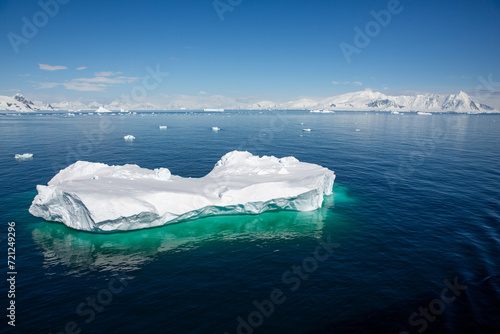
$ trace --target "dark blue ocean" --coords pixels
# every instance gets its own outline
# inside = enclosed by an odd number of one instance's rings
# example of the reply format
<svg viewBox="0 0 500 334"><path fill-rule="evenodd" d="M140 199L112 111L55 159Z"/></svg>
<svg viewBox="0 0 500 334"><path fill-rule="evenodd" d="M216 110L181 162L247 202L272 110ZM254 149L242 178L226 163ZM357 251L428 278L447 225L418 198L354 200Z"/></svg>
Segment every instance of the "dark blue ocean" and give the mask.
<svg viewBox="0 0 500 334"><path fill-rule="evenodd" d="M430 116L380 114L359 112L327 114L264 112L188 113L140 113L132 115L0 115L0 233L3 267L1 291L1 332L11 333L340 333L500 333L500 116L443 114ZM337 175L333 195L326 198L322 209L312 212L271 212L260 215L211 217L157 228L124 233L100 234L81 232L31 216L28 211L38 184L46 184L59 170L78 160L118 164L134 163L147 168L167 167L176 175L198 177L207 174L222 155L237 148L260 155L291 156L332 169ZM15 288L8 281L8 222L15 227ZM9 304L15 300L15 328L8 324ZM33 153L33 160L16 161L14 154ZM132 143L123 140L124 134L137 137ZM218 133L211 130L212 125L222 128ZM16 297L7 297L12 288Z"/></svg>

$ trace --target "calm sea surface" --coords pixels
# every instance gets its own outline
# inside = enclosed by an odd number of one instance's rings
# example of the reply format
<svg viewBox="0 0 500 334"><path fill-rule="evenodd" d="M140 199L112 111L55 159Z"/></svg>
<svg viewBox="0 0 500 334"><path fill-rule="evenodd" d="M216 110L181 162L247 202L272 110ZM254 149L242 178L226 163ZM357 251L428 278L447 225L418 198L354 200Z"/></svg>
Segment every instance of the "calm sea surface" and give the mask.
<svg viewBox="0 0 500 334"><path fill-rule="evenodd" d="M219 114L149 113L134 115L80 115L0 116L0 234L3 262L1 331L25 333L297 333L498 333L500 326L500 115L436 115L432 116L350 113L312 115L305 112L232 112ZM148 168L168 167L174 175L197 177L207 174L222 155L237 148L260 155L291 156L329 168L337 174L333 196L326 198L323 208L313 212L273 212L260 215L214 217L152 229L112 234L84 233L31 216L27 211L36 193L36 184L46 184L60 169L78 160L118 164L132 163ZM7 325L8 304L7 231L9 221L15 223L15 325L15 329ZM13 159L16 153L34 153L34 159L20 162ZM123 140L124 134L137 137L132 143ZM211 126L221 127L221 132L212 132Z"/></svg>

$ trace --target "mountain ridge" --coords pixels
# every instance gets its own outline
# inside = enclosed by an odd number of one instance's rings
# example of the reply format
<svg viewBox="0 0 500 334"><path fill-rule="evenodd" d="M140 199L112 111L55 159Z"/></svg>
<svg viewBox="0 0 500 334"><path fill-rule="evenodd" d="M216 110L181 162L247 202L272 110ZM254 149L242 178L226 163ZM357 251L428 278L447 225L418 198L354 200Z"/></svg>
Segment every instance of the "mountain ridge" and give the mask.
<svg viewBox="0 0 500 334"><path fill-rule="evenodd" d="M94 111L101 107L114 111L125 110L200 110L214 107L232 110L309 110L313 109L339 111L365 111L432 112L481 113L500 113L499 111L487 105L474 101L469 95L462 91L457 94L446 95L442 94L427 93L414 95L401 95L393 96L366 89L359 91L336 95L325 98L304 98L281 103L271 101L249 102L244 99L232 99L219 96L214 96L206 98L183 96L174 97L169 103L161 104L155 104L146 102L134 104L116 100L108 104L102 104L95 101L87 104L78 101L74 102L65 101L61 102L45 103L38 101L32 102L19 93L12 97L0 96L0 110L25 112L46 111L76 111L85 110Z"/></svg>

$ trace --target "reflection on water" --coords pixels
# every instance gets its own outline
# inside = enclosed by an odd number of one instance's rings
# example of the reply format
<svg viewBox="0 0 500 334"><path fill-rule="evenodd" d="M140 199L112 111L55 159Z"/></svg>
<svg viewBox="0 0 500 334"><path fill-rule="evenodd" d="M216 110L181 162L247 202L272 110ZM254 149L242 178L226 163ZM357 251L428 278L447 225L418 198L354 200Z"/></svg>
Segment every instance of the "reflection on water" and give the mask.
<svg viewBox="0 0 500 334"><path fill-rule="evenodd" d="M348 200L345 194L345 190L337 185L335 195L326 197L322 208L309 212L292 212L286 211L265 213L258 215L243 215L210 217L157 228L120 233L104 234L87 233L71 229L62 224L46 222L42 224L32 232L33 239L37 245L41 247L44 257L44 268L50 273L60 265L67 267L64 271L69 275L79 275L89 271L126 271L139 269L144 264L154 259L157 254L167 252L180 252L200 247L208 241L226 242L241 241L252 241L276 239L321 238L325 219L336 202Z"/></svg>

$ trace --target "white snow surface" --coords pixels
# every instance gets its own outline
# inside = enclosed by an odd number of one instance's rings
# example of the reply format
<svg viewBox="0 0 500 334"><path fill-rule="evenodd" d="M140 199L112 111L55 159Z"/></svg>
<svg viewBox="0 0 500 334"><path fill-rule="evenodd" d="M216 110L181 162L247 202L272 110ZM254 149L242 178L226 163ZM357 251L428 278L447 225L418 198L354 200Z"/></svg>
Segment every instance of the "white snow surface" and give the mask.
<svg viewBox="0 0 500 334"><path fill-rule="evenodd" d="M110 166L105 164L79 161L62 170L50 180L47 186L37 185L38 194L34 199L29 211L33 215L49 221L61 222L74 229L97 232L125 231L153 227L206 216L236 214L256 214L271 210L288 210L311 211L321 207L325 195L331 195L335 176L333 171L315 164L301 162L293 157L277 158L273 156L255 156L248 152L232 151L222 157L209 174L200 178L187 178L171 175L169 170L165 168L150 170L134 165Z"/></svg>

